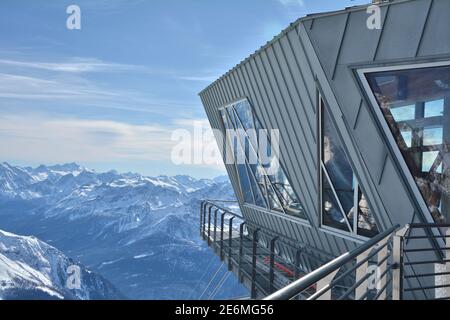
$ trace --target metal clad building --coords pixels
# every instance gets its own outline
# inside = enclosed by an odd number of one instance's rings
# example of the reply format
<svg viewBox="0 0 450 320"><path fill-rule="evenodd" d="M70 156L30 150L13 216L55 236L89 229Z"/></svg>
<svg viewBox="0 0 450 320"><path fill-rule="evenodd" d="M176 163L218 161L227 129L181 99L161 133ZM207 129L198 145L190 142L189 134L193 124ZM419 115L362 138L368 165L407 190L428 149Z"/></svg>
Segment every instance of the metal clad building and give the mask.
<svg viewBox="0 0 450 320"><path fill-rule="evenodd" d="M248 220L331 257L353 250L367 240L367 236L361 235L357 226L351 231L325 225L323 216L324 204L324 179L332 179L323 160L325 121L329 121L338 137L358 184L355 188L368 204L379 232L397 224L402 225L415 222L429 223L436 221L411 173L389 128L391 122L385 121L377 103L378 93L391 93L393 85L401 88L402 79L412 79L402 75L394 80L391 73L396 70L400 72L423 68L444 68L450 64L450 0L400 0L381 4L381 29L371 29L366 25L369 17L366 6L351 7L341 11L312 15L299 19L275 38L205 89L200 95L212 127L226 132L221 110L239 101L248 101L254 116L265 130L278 129L280 133L280 164L304 211L304 219L268 208L264 209L245 200L238 172L233 164L227 165L227 170L239 201L242 214ZM443 125L434 131L426 131L424 135L443 134L443 144L448 143L450 132L448 90L442 100ZM442 153L444 167L434 168L438 163L425 164L431 151L422 151L422 166L432 166L434 171L448 176L448 153ZM445 218L450 217L450 199L445 193L440 199L439 213ZM408 93L399 91L394 95L398 101L404 95L412 96L411 89L417 87L409 81L406 85ZM407 145L414 144L414 132L401 131ZM434 78L434 84L450 85ZM422 115L430 112L426 102ZM405 114L409 111L403 105L404 110L399 110ZM374 90L373 83L380 85ZM448 192L450 185L444 185Z"/></svg>

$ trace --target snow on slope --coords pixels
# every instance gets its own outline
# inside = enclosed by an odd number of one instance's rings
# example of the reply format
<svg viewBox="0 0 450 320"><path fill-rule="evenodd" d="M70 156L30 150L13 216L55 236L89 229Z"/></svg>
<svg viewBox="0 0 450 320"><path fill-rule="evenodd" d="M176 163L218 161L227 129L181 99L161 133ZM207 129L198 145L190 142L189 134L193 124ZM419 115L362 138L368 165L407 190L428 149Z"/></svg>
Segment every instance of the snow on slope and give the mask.
<svg viewBox="0 0 450 320"><path fill-rule="evenodd" d="M20 234L32 234L55 246L109 280L128 297L134 299L185 299L199 296L208 282L206 276L220 266L220 262L199 237L198 229L200 201L204 199L234 200L234 193L226 176L215 179L197 179L187 176L170 176L147 177L132 173L119 174L115 171L98 173L75 164L48 167L28 168L15 167L0 163L0 182L2 181L2 168L16 168L24 177L24 183L12 188L6 193L0 184L0 228ZM226 285L222 297L243 295L240 285L232 286ZM21 180L12 171L10 181ZM204 264L210 262L211 269L206 272Z"/></svg>
<svg viewBox="0 0 450 320"><path fill-rule="evenodd" d="M121 295L109 282L78 264L58 250L34 237L20 236L0 230L0 299L78 299L82 300L91 299L119 299ZM81 269L81 284L79 289L69 289L66 284L68 278L67 267L76 265Z"/></svg>

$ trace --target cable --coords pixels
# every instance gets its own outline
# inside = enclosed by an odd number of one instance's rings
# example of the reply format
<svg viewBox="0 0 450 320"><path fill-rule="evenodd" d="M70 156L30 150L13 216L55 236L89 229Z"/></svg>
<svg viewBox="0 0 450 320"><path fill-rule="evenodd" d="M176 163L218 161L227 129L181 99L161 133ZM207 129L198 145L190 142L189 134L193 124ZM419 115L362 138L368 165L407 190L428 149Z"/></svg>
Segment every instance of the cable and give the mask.
<svg viewBox="0 0 450 320"><path fill-rule="evenodd" d="M209 287L221 269L224 264L223 262L222 262L218 269L205 288L201 295L200 295L198 300L202 300L201 299L206 292Z"/></svg>
<svg viewBox="0 0 450 320"><path fill-rule="evenodd" d="M207 273L213 262L216 258L217 257L213 255L210 260L202 275L198 281L195 286L190 293L188 297L189 301L190 300L195 291L203 280Z"/></svg>
<svg viewBox="0 0 450 320"><path fill-rule="evenodd" d="M216 286L215 288L210 295L208 299L208 300L212 300L218 292L229 277L231 273L230 272L226 272L222 278Z"/></svg>

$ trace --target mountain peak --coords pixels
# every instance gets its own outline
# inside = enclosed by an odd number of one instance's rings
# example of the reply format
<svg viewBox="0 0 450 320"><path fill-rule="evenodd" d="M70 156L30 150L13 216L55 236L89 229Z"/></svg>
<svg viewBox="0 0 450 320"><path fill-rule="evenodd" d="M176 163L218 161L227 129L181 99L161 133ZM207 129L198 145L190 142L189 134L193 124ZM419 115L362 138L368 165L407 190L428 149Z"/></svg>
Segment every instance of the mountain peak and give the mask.
<svg viewBox="0 0 450 320"><path fill-rule="evenodd" d="M118 299L123 296L111 283L99 275L92 272L82 265L76 263L57 249L34 237L21 236L0 230L0 273L0 299L14 299L18 297L32 299L83 299ZM69 274L65 272L70 266L77 266L80 270L81 283L79 289L68 289L66 285Z"/></svg>
<svg viewBox="0 0 450 320"><path fill-rule="evenodd" d="M56 171L67 171L71 172L78 171L82 171L87 169L74 162L71 163L59 164L46 167L48 168L48 169Z"/></svg>

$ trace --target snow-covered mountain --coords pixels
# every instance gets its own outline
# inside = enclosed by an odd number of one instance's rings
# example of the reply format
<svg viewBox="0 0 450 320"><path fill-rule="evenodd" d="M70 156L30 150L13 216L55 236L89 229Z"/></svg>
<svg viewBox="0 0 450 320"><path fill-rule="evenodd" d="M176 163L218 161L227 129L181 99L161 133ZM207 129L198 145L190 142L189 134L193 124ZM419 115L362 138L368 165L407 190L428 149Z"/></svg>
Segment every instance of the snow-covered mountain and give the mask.
<svg viewBox="0 0 450 320"><path fill-rule="evenodd" d="M90 271L83 266L66 256L60 251L34 237L20 236L6 232L0 230L0 299L73 299L77 300L100 299L119 299L123 297L114 286L102 277ZM75 286L71 286L71 274L79 277L79 283L75 280ZM76 274L72 273L73 269Z"/></svg>
<svg viewBox="0 0 450 320"><path fill-rule="evenodd" d="M4 162L0 167L0 228L19 234L31 234L63 251L67 255L75 258L110 281L128 297L136 299L186 299L198 297L209 281L208 274L214 274L221 264L199 237L199 210L201 199L235 199L229 180L222 177L215 179L197 179L187 176L172 176L147 177L132 173L121 174L115 171L100 173L82 167L74 163L54 166L40 166L35 168L12 166ZM246 294L238 284L226 284L217 298Z"/></svg>

